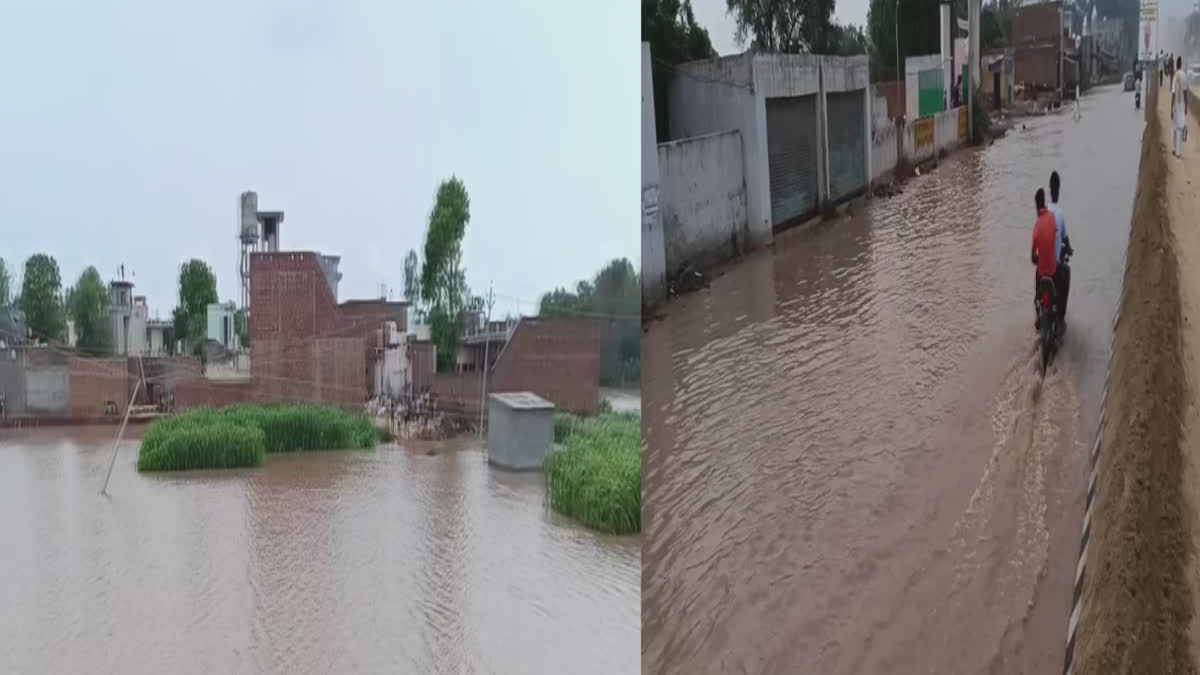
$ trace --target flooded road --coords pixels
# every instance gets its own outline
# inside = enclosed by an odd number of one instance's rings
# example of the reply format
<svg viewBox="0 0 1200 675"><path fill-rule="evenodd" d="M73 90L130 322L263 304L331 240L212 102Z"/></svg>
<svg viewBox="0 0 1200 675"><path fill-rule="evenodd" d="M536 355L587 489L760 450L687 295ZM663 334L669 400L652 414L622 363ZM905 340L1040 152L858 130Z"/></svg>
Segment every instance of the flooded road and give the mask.
<svg viewBox="0 0 1200 675"><path fill-rule="evenodd" d="M1119 88L1104 88L1085 98L1078 124L1068 114L1030 119L988 149L955 153L933 173L911 181L902 195L861 206L851 217L778 236L773 248L755 253L712 282L711 288L675 300L643 336L644 468L643 672L1044 673L1061 668L1086 479L1084 459L1095 429L1136 179L1142 118ZM1052 168L1061 172L1068 233L1076 250L1064 348L1043 383L1036 367L1029 252L1035 189L1046 186Z"/></svg>
<svg viewBox="0 0 1200 675"><path fill-rule="evenodd" d="M262 469L146 476L135 473L136 443L123 444L106 498L98 495L109 460L114 427L99 429L0 433L0 542L0 663L4 672L23 673L598 673L637 672L640 619L640 544L637 538L609 538L586 532L544 509L540 475L515 475L490 470L472 442L380 447L373 452L313 453L270 457Z"/></svg>

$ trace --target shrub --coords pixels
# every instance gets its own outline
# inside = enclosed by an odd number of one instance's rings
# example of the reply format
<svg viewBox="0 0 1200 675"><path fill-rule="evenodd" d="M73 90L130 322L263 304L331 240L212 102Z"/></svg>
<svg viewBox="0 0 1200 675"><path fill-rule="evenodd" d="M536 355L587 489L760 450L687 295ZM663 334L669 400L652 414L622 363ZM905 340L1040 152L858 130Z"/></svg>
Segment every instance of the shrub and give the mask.
<svg viewBox="0 0 1200 675"><path fill-rule="evenodd" d="M227 468L260 466L264 458L264 433L259 429L237 424L182 426L171 433L163 435L148 448L144 440L139 456L138 471L162 471L213 468Z"/></svg>
<svg viewBox="0 0 1200 675"><path fill-rule="evenodd" d="M545 461L544 472L548 501L553 509L594 529L613 534L631 534L640 532L641 464L641 442L640 415L629 413L584 417L562 414L555 416L555 439L558 446Z"/></svg>
<svg viewBox="0 0 1200 675"><path fill-rule="evenodd" d="M139 470L168 470L190 468L225 468L233 466L256 466L261 464L263 453L309 450L362 449L374 447L377 433L373 424L366 415L325 406L264 404L199 409L158 420L144 434L139 455ZM251 443L257 443L258 451L253 453L245 448ZM247 430L255 432L251 437L234 430ZM220 450L220 443L227 443L230 449Z"/></svg>

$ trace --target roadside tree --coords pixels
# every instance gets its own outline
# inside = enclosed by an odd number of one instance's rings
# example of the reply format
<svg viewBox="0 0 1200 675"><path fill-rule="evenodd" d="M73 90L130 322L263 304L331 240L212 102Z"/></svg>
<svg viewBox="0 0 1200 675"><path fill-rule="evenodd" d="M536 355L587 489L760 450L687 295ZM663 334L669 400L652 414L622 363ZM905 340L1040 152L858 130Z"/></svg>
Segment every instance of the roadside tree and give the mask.
<svg viewBox="0 0 1200 675"><path fill-rule="evenodd" d="M54 258L46 254L39 253L32 256L26 261L19 306L24 314L27 327L34 339L46 341L61 339L64 333L65 321L63 306L61 277L58 266Z"/></svg>

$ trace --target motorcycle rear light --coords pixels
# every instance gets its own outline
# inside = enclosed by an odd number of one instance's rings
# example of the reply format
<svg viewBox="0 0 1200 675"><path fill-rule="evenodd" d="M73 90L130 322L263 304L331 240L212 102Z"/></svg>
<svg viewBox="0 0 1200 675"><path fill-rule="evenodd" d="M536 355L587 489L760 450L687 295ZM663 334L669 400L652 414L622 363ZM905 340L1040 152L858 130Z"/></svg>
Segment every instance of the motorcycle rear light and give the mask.
<svg viewBox="0 0 1200 675"><path fill-rule="evenodd" d="M1050 301L1050 297L1049 293L1044 293L1042 297L1042 305L1044 309L1049 309L1051 303Z"/></svg>

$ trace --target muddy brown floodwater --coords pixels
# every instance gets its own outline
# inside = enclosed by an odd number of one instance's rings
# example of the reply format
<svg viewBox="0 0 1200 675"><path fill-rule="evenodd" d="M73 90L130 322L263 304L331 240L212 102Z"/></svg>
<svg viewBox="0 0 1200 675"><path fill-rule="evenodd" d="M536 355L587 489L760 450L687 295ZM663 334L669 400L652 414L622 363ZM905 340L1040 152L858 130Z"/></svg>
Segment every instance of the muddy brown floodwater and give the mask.
<svg viewBox="0 0 1200 675"><path fill-rule="evenodd" d="M1084 459L1095 429L1134 196L1142 118L1119 88L1102 88L1084 99L1078 124L1067 114L1030 119L988 149L958 152L895 198L874 201L849 218L778 236L774 248L753 254L714 280L710 288L675 300L643 336L644 466L643 673L1046 673L1062 667L1086 476ZM1062 174L1067 228L1076 250L1064 348L1042 383L1037 367L1029 256L1034 190L1046 186L1052 168Z"/></svg>
<svg viewBox="0 0 1200 675"><path fill-rule="evenodd" d="M136 474L136 442L122 446L106 499L98 495L109 460L115 428L25 432L0 430L0 640L0 670L6 673L601 673L636 672L639 663L640 593L639 539L592 535L544 509L540 475L514 475L490 470L473 442L380 447L373 452L329 452L270 457L263 469L154 475Z"/></svg>

